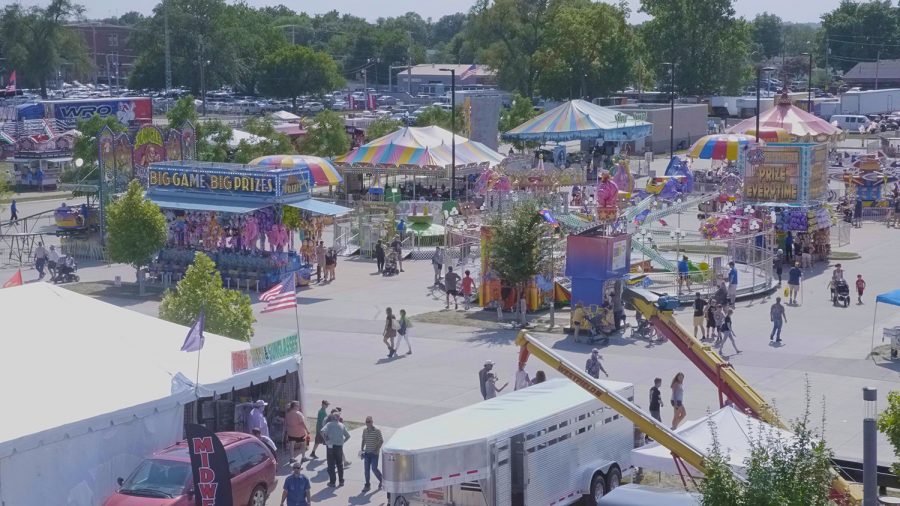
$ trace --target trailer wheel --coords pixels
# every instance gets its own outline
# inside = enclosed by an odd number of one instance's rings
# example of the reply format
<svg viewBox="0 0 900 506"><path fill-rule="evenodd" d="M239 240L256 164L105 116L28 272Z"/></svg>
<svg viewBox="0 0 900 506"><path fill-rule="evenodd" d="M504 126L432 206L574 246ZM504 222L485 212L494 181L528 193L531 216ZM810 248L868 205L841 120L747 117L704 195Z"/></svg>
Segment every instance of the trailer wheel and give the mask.
<svg viewBox="0 0 900 506"><path fill-rule="evenodd" d="M592 477L590 489L588 495L584 496L583 503L586 506L596 506L600 500L607 492L605 477L601 472L596 472Z"/></svg>
<svg viewBox="0 0 900 506"><path fill-rule="evenodd" d="M606 478L606 487L607 493L613 490L618 487L621 483L621 479L622 477L620 469L616 466L612 466L607 473Z"/></svg>

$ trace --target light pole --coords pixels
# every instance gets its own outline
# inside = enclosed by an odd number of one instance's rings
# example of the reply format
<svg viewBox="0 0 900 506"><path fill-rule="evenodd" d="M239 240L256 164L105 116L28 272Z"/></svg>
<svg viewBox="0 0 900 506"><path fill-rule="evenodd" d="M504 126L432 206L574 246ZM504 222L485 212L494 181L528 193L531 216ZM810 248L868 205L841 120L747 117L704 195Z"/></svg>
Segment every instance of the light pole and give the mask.
<svg viewBox="0 0 900 506"><path fill-rule="evenodd" d="M456 167L455 148L455 131L456 123L455 92L455 69L451 69L441 68L440 71L445 72L450 72L451 76L451 132L452 136L451 151L451 175L450 196L450 200L453 201L455 192Z"/></svg>
<svg viewBox="0 0 900 506"><path fill-rule="evenodd" d="M770 72L775 69L771 67L757 67L756 84L756 113L755 136L755 140L758 145L759 140L760 118L761 111L760 108L760 100L761 76L763 71Z"/></svg>
<svg viewBox="0 0 900 506"><path fill-rule="evenodd" d="M876 404L877 396L877 389L865 387L863 391L863 398L865 405L865 416L863 423L863 506L877 506L878 502L877 491L877 428L876 424L877 408Z"/></svg>
<svg viewBox="0 0 900 506"><path fill-rule="evenodd" d="M674 93L675 71L675 62L665 62L661 65L669 67L670 73L670 124L669 128L670 132L670 160L674 155L674 113L675 97Z"/></svg>
<svg viewBox="0 0 900 506"><path fill-rule="evenodd" d="M813 67L813 57L811 52L809 53L801 53L801 56L808 56L809 60L808 71L808 84L807 88L808 92L808 107L807 112L812 113L812 99L813 101L811 84Z"/></svg>

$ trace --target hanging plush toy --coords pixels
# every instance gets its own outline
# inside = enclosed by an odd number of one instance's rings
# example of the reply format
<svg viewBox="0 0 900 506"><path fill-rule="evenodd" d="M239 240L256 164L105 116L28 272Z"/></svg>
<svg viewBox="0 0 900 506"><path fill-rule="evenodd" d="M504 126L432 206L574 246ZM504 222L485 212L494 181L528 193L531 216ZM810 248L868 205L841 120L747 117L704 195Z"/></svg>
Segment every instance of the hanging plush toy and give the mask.
<svg viewBox="0 0 900 506"><path fill-rule="evenodd" d="M209 221L206 229L206 233L204 239L204 249L211 251L221 247L220 242L223 235L223 231L221 226L217 220L215 214L210 214Z"/></svg>
<svg viewBox="0 0 900 506"><path fill-rule="evenodd" d="M243 248L252 251L256 251L257 247L256 242L259 234L256 216L251 215L247 217L243 224L242 233L242 244Z"/></svg>

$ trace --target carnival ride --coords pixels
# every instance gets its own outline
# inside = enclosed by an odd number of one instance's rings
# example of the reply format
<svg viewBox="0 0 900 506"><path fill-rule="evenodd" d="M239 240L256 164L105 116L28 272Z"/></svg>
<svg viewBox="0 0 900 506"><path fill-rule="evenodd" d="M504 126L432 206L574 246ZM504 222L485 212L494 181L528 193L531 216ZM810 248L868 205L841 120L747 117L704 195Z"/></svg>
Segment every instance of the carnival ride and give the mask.
<svg viewBox="0 0 900 506"><path fill-rule="evenodd" d="M626 300L664 337L675 345L718 389L720 406L730 405L778 428L787 429L787 425L781 421L776 412L754 388L738 373L731 363L725 360L708 345L697 340L678 323L672 310L661 304L661 297L648 290L626 287L624 293ZM671 451L682 480L686 484L684 475L691 476L685 462L701 472L705 470L705 451L695 447L658 422L634 404L607 390L599 383L523 330L518 334L516 342L523 350L520 354L519 363L526 362L528 354L532 354L589 392L634 423L636 427ZM840 504L861 504L862 498L858 487L853 487L836 473L832 482L832 498L838 500Z"/></svg>

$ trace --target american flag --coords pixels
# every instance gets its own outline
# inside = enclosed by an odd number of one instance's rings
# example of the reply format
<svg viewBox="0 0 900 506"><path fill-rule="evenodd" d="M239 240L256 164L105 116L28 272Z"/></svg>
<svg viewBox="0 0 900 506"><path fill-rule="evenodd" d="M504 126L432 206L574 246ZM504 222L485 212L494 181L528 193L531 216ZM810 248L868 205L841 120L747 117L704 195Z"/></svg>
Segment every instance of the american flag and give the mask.
<svg viewBox="0 0 900 506"><path fill-rule="evenodd" d="M475 64L473 64L467 68L460 76L460 80L464 80L475 75L477 69Z"/></svg>
<svg viewBox="0 0 900 506"><path fill-rule="evenodd" d="M295 275L293 272L260 296L260 301L267 302L267 306L261 311L264 313L297 307L295 284Z"/></svg>

